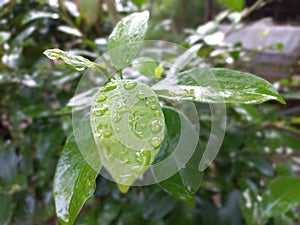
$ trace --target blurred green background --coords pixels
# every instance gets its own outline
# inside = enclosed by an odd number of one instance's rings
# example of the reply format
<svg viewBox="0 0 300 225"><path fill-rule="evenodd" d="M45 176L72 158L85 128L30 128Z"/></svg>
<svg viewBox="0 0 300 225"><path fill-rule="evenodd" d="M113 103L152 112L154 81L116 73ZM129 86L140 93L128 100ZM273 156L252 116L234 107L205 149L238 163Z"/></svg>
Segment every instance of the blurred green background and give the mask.
<svg viewBox="0 0 300 225"><path fill-rule="evenodd" d="M270 225L299 224L300 185L298 180L300 164L300 78L299 74L300 54L300 42L298 38L300 17L299 7L291 0L277 1L207 0L125 0L121 1L105 0L0 0L0 221L0 225L57 225L53 199L53 179L57 162L67 136L72 131L70 110L67 106L83 73L59 62L51 62L43 55L43 51L49 48L59 48L93 60L107 51L107 37L119 19L130 13L146 9L150 11L150 27L147 34L147 39L158 39L177 43L187 48L198 44L202 46L198 53L210 67L224 67L252 72L264 77L271 81L287 101L285 106L270 102L257 106L227 104L228 122L226 136L220 152L213 164L204 173L196 193L192 195L184 184L184 180L167 187L161 184L144 187L133 187L127 195L121 194L113 183L101 177L97 177L97 187L93 197L87 202L75 224L80 225L145 225L257 225L266 224ZM201 139L206 140L210 131L209 107L205 104L197 104L201 118ZM260 39L252 43L253 38L247 39L241 29ZM190 177L196 175L191 171ZM171 188L177 184L179 188ZM294 37L289 39L283 37Z"/></svg>

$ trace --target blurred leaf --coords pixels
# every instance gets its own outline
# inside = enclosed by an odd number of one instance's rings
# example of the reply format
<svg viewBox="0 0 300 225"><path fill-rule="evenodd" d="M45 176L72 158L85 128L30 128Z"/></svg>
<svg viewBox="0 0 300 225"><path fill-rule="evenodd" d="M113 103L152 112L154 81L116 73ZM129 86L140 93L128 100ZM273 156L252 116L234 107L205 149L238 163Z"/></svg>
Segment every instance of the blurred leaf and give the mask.
<svg viewBox="0 0 300 225"><path fill-rule="evenodd" d="M225 202L220 210L220 217L222 220L222 225L238 225L242 224L243 218L242 213L240 207L240 203L241 195L240 191L236 190L232 190L226 197L226 201Z"/></svg>
<svg viewBox="0 0 300 225"><path fill-rule="evenodd" d="M133 13L128 16L124 17L121 21L119 21L110 35L108 41L108 47L110 56L113 63L117 70L121 69L127 65L129 65L136 55L138 51L139 47L141 43L140 42L144 40L148 25L149 13L148 11L137 13Z"/></svg>
<svg viewBox="0 0 300 225"><path fill-rule="evenodd" d="M262 197L261 207L262 213L262 218L265 218L278 216L288 211L291 207L295 206L300 203L300 179L292 177L282 177L274 180L269 184Z"/></svg>
<svg viewBox="0 0 300 225"><path fill-rule="evenodd" d="M78 2L77 0L79 11L80 9L80 14L84 19L88 27L90 27L94 25L97 22L99 9L99 1L93 0L79 0Z"/></svg>
<svg viewBox="0 0 300 225"><path fill-rule="evenodd" d="M8 142L6 143L0 147L0 186L6 186L10 184L17 176L18 170L18 159L17 154L16 154L12 144Z"/></svg>
<svg viewBox="0 0 300 225"><path fill-rule="evenodd" d="M140 58L136 58L138 59L133 60L132 65L133 68L138 71L142 74L148 77L156 77L155 71L158 65L157 65L156 61L150 58L142 57Z"/></svg>
<svg viewBox="0 0 300 225"><path fill-rule="evenodd" d="M34 11L31 11L23 17L22 23L23 25L34 20L47 18L54 19L58 19L59 17L59 15L55 13L46 12L36 11L32 10Z"/></svg>
<svg viewBox="0 0 300 225"><path fill-rule="evenodd" d="M261 122L262 118L262 116L260 112L253 106L252 105L238 104L240 105L236 105L232 108L242 117L242 119L250 123L257 123Z"/></svg>
<svg viewBox="0 0 300 225"><path fill-rule="evenodd" d="M268 100L276 100L285 105L285 100L281 97L273 86L265 80L251 74L227 69L214 68L209 70L205 69L197 69L199 68L183 72L176 75L178 86L167 86L165 82L158 83L152 87L159 96L173 100L190 100L208 103L234 103L255 104L262 103ZM171 80L170 80L171 84L175 83Z"/></svg>
<svg viewBox="0 0 300 225"><path fill-rule="evenodd" d="M93 170L86 162L82 156L76 144L75 138L72 134L68 139L63 150L62 154L58 163L54 180L54 194L56 210L57 215L62 224L68 225L72 225L82 207L84 203L93 193L95 189L95 180L98 174L98 171Z"/></svg>
<svg viewBox="0 0 300 225"><path fill-rule="evenodd" d="M263 225L263 223L260 223L260 214L258 201L256 197L257 197L257 194L247 189L243 194L241 200L241 208L247 225Z"/></svg>
<svg viewBox="0 0 300 225"><path fill-rule="evenodd" d="M139 9L141 9L143 5L147 3L147 0L131 0L131 2L135 4Z"/></svg>
<svg viewBox="0 0 300 225"><path fill-rule="evenodd" d="M243 10L245 4L245 0L217 0L221 3L226 4L228 8L233 10L235 11L239 11Z"/></svg>
<svg viewBox="0 0 300 225"><path fill-rule="evenodd" d="M4 43L10 38L11 34L9 32L1 31L0 34L0 46Z"/></svg>
<svg viewBox="0 0 300 225"><path fill-rule="evenodd" d="M156 220L160 219L167 215L173 208L175 206L176 202L172 197L168 195L163 192L159 191L160 192L155 192L151 194L145 202L144 204L143 213L143 217L147 219Z"/></svg>
<svg viewBox="0 0 300 225"><path fill-rule="evenodd" d="M183 204L178 204L174 211L172 213L169 219L168 218L169 223L167 224L174 225L193 225L195 224L194 219L194 208L190 206Z"/></svg>
<svg viewBox="0 0 300 225"><path fill-rule="evenodd" d="M280 215L282 216L275 217L274 221L274 225L294 225L294 221L285 215Z"/></svg>
<svg viewBox="0 0 300 225"><path fill-rule="evenodd" d="M193 155L184 168L180 169L176 174L166 180L159 183L162 189L177 199L191 205L195 204L194 196L195 192L199 189L202 178L202 173L198 169L202 156L202 151L200 151L200 145L198 145ZM172 108L164 107L163 110L165 118L167 130L168 130L156 161L160 161L165 158L169 156L178 145L178 144L182 130L182 120L191 125L189 121ZM153 171L157 174L163 171Z"/></svg>
<svg viewBox="0 0 300 225"><path fill-rule="evenodd" d="M10 224L10 220L13 212L13 209L11 201L11 197L8 195L4 194L0 194L0 224L3 225L8 225Z"/></svg>

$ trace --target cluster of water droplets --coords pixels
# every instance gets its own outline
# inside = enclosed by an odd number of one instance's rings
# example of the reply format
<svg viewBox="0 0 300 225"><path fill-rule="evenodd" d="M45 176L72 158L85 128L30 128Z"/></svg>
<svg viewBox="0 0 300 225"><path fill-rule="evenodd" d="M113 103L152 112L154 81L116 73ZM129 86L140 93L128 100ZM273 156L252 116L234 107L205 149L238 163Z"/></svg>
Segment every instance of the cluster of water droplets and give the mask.
<svg viewBox="0 0 300 225"><path fill-rule="evenodd" d="M95 141L99 150L103 165L117 182L127 185L131 185L136 179L142 175L155 159L163 140L165 124L163 113L156 95L147 85L131 80L116 80L108 84L101 88L95 97L93 105L91 109L91 125Z"/></svg>

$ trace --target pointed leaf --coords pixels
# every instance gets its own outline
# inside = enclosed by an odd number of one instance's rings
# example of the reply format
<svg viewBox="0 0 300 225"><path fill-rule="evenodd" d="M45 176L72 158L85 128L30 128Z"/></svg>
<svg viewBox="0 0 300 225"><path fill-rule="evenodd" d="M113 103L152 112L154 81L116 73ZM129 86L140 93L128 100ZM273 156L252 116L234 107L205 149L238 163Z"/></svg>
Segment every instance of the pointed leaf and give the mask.
<svg viewBox="0 0 300 225"><path fill-rule="evenodd" d="M148 11L137 13L133 13L125 17L120 21L118 22L113 31L109 37L108 42L108 47L110 56L113 63L117 70L119 70L128 65L129 65L136 55L138 51L140 44L139 42L143 41L147 30L148 25L149 13Z"/></svg>
<svg viewBox="0 0 300 225"><path fill-rule="evenodd" d="M196 68L191 70L180 73L171 78L168 78L172 85L174 83L173 78L177 85L169 86L165 85L166 81L158 83L152 87L158 95L165 98L175 100L190 100L208 103L233 103L256 104L262 103L268 100L276 100L283 104L286 104L284 100L270 83L263 79L251 74L227 69L214 68L209 70Z"/></svg>
<svg viewBox="0 0 300 225"><path fill-rule="evenodd" d="M119 189L123 192L127 192L129 187L137 178L141 176L154 160L158 152L164 137L164 133L165 123L163 114L156 94L146 85L136 81L126 80L115 80L102 87L95 96L91 110L91 126L95 141L99 151L103 165L118 184Z"/></svg>
<svg viewBox="0 0 300 225"><path fill-rule="evenodd" d="M77 146L76 141L74 135L71 135L68 139L65 145L61 156L58 163L54 180L54 197L55 201L56 213L62 225L72 225L86 200L92 195L95 189L95 180L98 174L96 171L89 166L82 156Z"/></svg>

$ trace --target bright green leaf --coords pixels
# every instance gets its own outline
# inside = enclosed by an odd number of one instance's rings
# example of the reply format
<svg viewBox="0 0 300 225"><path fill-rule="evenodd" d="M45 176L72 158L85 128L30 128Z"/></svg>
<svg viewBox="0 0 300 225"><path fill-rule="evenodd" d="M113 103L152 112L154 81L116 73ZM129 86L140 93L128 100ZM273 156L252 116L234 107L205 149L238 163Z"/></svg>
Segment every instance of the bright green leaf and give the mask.
<svg viewBox="0 0 300 225"><path fill-rule="evenodd" d="M148 25L149 13L148 11L137 13L133 13L125 17L120 21L117 24L109 37L108 42L108 47L110 56L113 63L117 70L119 70L126 66L130 64L135 57L138 51L141 41L143 41L147 30Z"/></svg>
<svg viewBox="0 0 300 225"><path fill-rule="evenodd" d="M262 103L268 100L276 100L285 105L285 100L281 97L273 86L265 80L254 75L247 73L226 69L213 68L209 70L205 69L197 69L199 68L186 71L175 75L177 79L177 86L169 86L165 85L165 82L162 82L163 86L159 83L152 87L159 96L173 100L190 100L208 103L234 103L255 104Z"/></svg>
<svg viewBox="0 0 300 225"><path fill-rule="evenodd" d="M261 207L262 209L262 218L265 218L278 216L288 211L292 207L300 204L300 179L292 177L282 177L274 180L270 184L265 191L262 197Z"/></svg>
<svg viewBox="0 0 300 225"><path fill-rule="evenodd" d="M156 61L150 58L142 57L140 58L136 58L138 59L133 60L132 65L133 68L138 71L142 74L148 77L157 77L156 75L156 71L157 65ZM160 72L159 77L161 74Z"/></svg>
<svg viewBox="0 0 300 225"><path fill-rule="evenodd" d="M74 135L71 135L68 139L65 145L61 156L58 163L54 180L54 197L55 201L56 213L62 225L72 225L86 200L92 195L95 189L95 180L98 174L96 171L89 166L82 156L78 148Z"/></svg>
<svg viewBox="0 0 300 225"><path fill-rule="evenodd" d="M243 10L245 4L245 0L217 0L221 3L226 4L228 8L233 10L235 11L239 11Z"/></svg>
<svg viewBox="0 0 300 225"><path fill-rule="evenodd" d="M155 158L158 152L164 137L164 133L165 123L163 114L156 94L146 85L136 81L126 80L115 80L102 87L96 95L91 110L91 126L95 141L98 147L103 165L118 184L119 189L123 192L127 192L129 187L138 177L142 175L151 164Z"/></svg>

